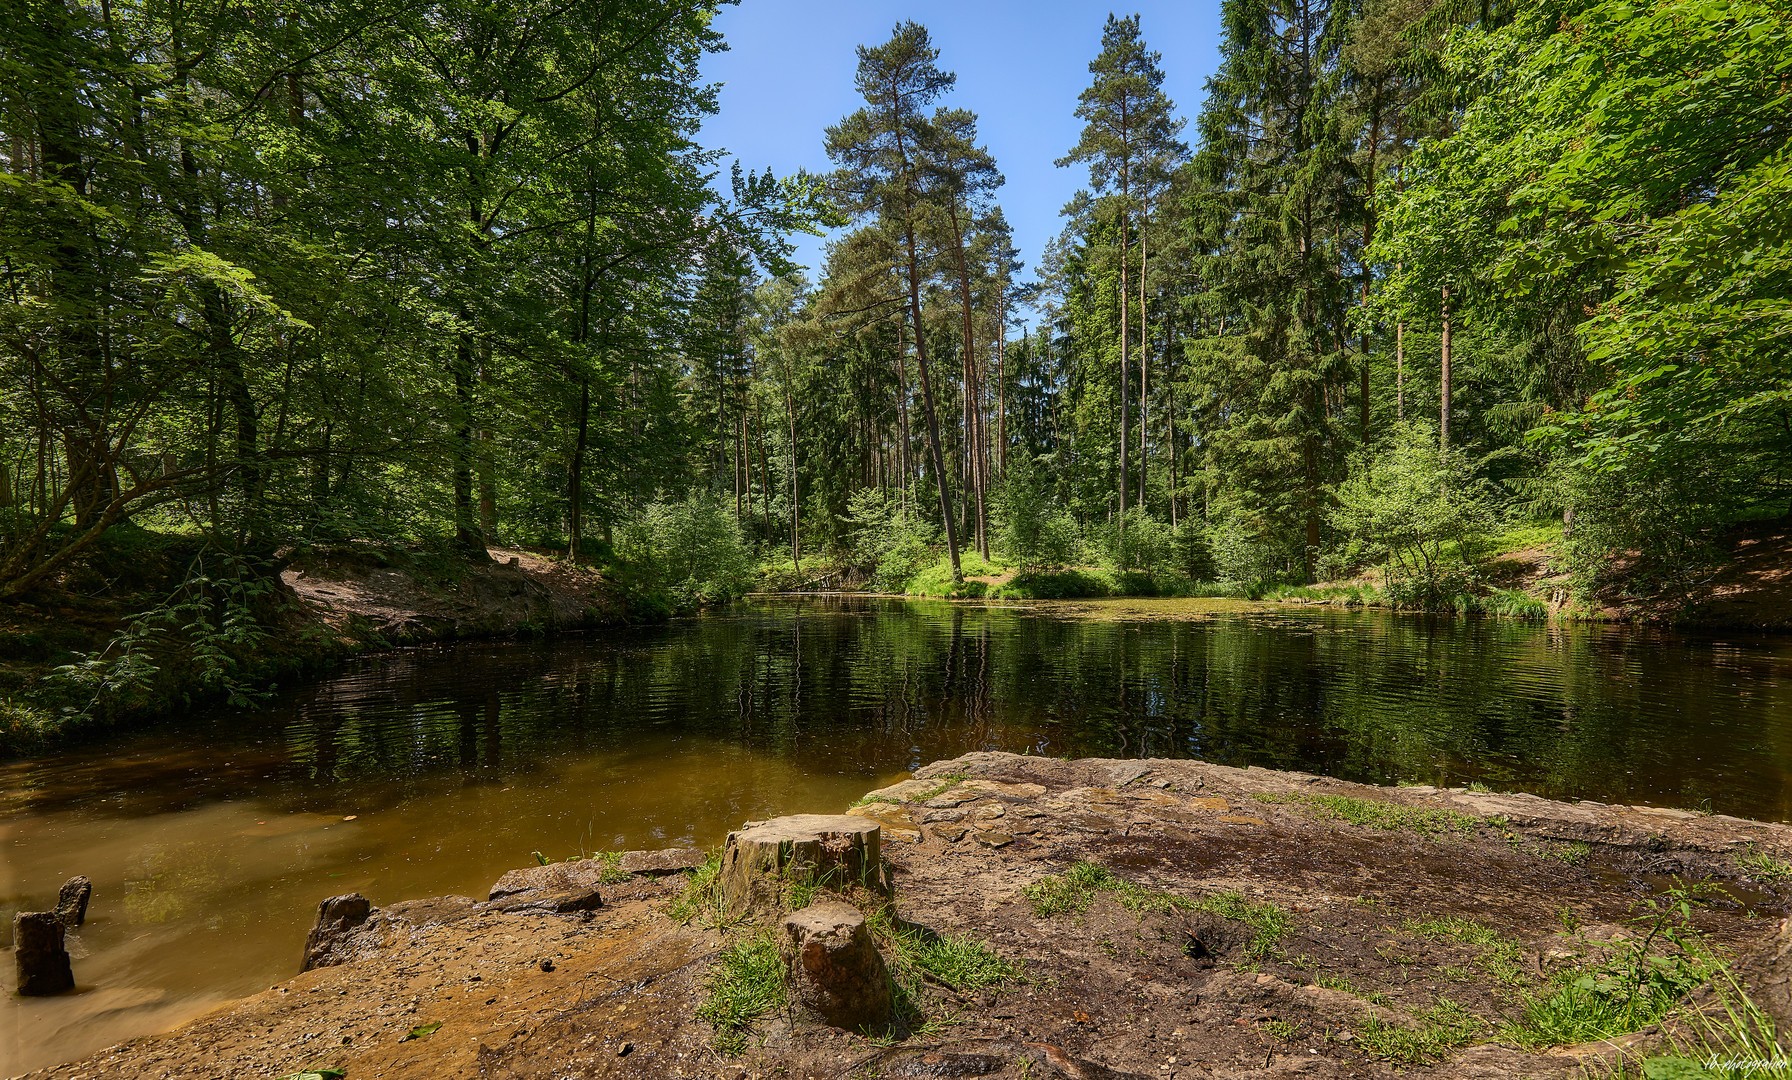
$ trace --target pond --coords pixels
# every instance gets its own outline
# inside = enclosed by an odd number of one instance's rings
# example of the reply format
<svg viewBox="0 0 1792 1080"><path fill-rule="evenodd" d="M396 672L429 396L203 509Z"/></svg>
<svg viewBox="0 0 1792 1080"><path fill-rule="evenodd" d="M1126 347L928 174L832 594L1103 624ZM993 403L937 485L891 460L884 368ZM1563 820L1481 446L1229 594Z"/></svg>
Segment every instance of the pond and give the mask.
<svg viewBox="0 0 1792 1080"><path fill-rule="evenodd" d="M0 913L50 906L61 881L80 873L95 881L89 924L71 936L79 993L49 1000L0 999L0 1076L71 1059L121 1039L166 1028L217 1004L291 977L318 899L357 890L379 903L446 893L478 895L505 869L584 851L716 844L743 820L794 812L837 812L865 791L926 762L980 748L1048 755L1168 756L1308 771L1368 782L1476 783L1551 796L1698 808L1774 820L1792 820L1792 639L1698 636L1604 626L1559 626L1207 601L1103 602L988 606L849 597L761 599L667 625L529 641L464 643L369 658L247 710L213 710L54 756L0 765Z"/></svg>

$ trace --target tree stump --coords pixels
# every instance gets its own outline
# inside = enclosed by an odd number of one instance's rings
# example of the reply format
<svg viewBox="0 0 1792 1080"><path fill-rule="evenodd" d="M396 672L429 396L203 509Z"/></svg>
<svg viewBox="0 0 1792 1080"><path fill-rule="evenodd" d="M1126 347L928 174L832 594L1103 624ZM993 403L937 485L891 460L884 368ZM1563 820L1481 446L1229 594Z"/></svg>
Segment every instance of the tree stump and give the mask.
<svg viewBox="0 0 1792 1080"><path fill-rule="evenodd" d="M307 938L301 972L335 964L337 960L331 955L335 947L366 922L372 910L371 902L357 892L326 899L320 902L316 923Z"/></svg>
<svg viewBox="0 0 1792 1080"><path fill-rule="evenodd" d="M823 902L792 913L783 919L779 942L794 1006L801 1014L834 1026L860 1032L884 1029L892 1018L892 987L885 964L873 941L860 910L840 902Z"/></svg>
<svg viewBox="0 0 1792 1080"><path fill-rule="evenodd" d="M92 890L91 880L84 876L77 876L69 880L61 887L58 900L57 913L67 927L78 927L83 925Z"/></svg>
<svg viewBox="0 0 1792 1080"><path fill-rule="evenodd" d="M842 890L855 883L885 894L889 891L882 866L879 825L864 818L848 815L794 815L756 824L728 835L720 878L725 907L731 915L772 914L782 910L785 884L792 880Z"/></svg>
<svg viewBox="0 0 1792 1080"><path fill-rule="evenodd" d="M12 925L17 976L17 993L21 996L48 996L63 993L74 988L70 959L65 946L65 928L62 918L55 912L21 912L15 914Z"/></svg>

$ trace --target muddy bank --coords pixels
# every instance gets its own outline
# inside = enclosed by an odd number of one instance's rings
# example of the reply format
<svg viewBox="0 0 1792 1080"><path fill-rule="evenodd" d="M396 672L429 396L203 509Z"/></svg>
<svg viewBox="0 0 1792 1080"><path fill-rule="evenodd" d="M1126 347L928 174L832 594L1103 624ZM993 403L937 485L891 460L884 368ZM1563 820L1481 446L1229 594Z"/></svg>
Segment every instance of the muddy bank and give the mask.
<svg viewBox="0 0 1792 1080"><path fill-rule="evenodd" d="M1546 996L1566 972L1596 971L1659 937L1664 890L1702 879L1715 888L1686 901L1700 948L1737 957L1763 953L1789 904L1779 869L1792 854L1792 828L1718 816L1457 790L1367 787L1296 774L1177 761L1058 760L979 752L928 767L852 809L881 824L900 918L934 933L980 942L1022 970L1021 978L981 989L939 978L915 983L910 1018L894 1043L785 1020L774 1007L718 1049L717 1026L699 1016L725 949L755 928L719 925L690 906L677 862L590 861L521 870L493 886L497 900L444 897L377 910L321 967L161 1036L138 1039L33 1077L275 1077L323 1065L350 1077L1027 1077L1388 1076L1575 1076L1638 1039L1555 1047L1521 1035L1526 1000Z"/></svg>
<svg viewBox="0 0 1792 1080"><path fill-rule="evenodd" d="M424 557L405 551L362 544L286 552L274 562L279 573L255 594L250 610L261 635L251 642L224 645L221 671L233 686L247 691L322 671L349 656L453 639L529 635L639 621L642 617L612 580L596 570L523 550L492 548L490 562ZM203 672L180 634L163 627L145 637L150 674L135 684L100 688L46 676L86 655L116 658L128 620L167 601L191 570L184 545L172 542L93 578L0 607L0 757L41 748L85 730L136 724L225 695L230 687ZM177 628L191 614L169 620Z"/></svg>

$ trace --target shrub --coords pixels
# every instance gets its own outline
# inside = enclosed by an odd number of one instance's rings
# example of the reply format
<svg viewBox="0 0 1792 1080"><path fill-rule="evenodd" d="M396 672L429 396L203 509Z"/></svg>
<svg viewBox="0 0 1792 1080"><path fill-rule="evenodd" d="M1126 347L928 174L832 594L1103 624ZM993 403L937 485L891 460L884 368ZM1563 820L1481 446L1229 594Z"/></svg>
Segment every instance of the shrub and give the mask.
<svg viewBox="0 0 1792 1080"><path fill-rule="evenodd" d="M753 580L751 554L731 509L712 493L693 493L685 502L654 502L618 531L616 552L652 588L665 590L680 607L725 601L746 592Z"/></svg>
<svg viewBox="0 0 1792 1080"><path fill-rule="evenodd" d="M1456 606L1457 598L1473 591L1473 556L1496 525L1493 488L1486 480L1474 477L1469 463L1458 451L1441 449L1435 428L1420 420L1397 424L1388 440L1377 449L1359 454L1347 479L1336 487L1331 523L1349 537L1349 554L1382 565L1387 596L1398 605L1420 607Z"/></svg>

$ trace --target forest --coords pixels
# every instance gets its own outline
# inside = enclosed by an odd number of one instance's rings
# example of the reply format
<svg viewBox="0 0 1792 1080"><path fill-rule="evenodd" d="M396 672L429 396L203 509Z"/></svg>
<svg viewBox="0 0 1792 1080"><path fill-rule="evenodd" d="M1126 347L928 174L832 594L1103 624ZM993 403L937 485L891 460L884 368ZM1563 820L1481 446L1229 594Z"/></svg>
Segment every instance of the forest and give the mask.
<svg viewBox="0 0 1792 1080"><path fill-rule="evenodd" d="M999 200L1003 179L950 67L924 27L908 21L858 51L859 108L815 135L834 171L782 176L728 166L696 139L718 96L698 75L721 0L510 0L478 5L353 0L147 3L31 0L0 38L0 602L57 586L99 550L177 534L240 579L296 547L356 543L426 548L477 562L503 544L590 564L686 604L756 589L851 585L974 596L1003 568L1011 595L1236 592L1357 579L1394 605L1465 610L1502 600L1478 569L1497 550L1544 544L1577 595L1624 575L1634 588L1679 589L1721 561L1725 530L1792 514L1792 9L1763 0L1223 0L1221 60L1201 102L1173 102L1138 16L1092 25L1075 142L1057 163L1088 178L1038 265L1024 266ZM834 231L823 267L797 269L790 236Z"/></svg>

